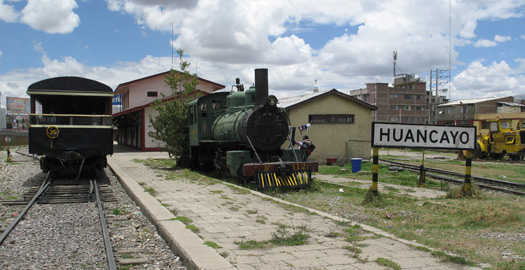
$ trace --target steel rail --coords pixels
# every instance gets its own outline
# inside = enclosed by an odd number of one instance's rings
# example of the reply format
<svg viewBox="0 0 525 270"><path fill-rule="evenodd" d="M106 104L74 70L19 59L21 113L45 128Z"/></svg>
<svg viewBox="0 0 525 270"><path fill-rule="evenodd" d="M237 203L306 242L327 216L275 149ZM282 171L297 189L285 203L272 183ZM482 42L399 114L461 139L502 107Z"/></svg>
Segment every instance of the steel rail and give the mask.
<svg viewBox="0 0 525 270"><path fill-rule="evenodd" d="M482 177L471 176L472 180L476 181L478 186L487 189L499 191L516 195L525 196L525 192L518 191L490 185L488 184L494 184L506 187L515 188L525 188L525 184L521 183L517 183L503 180L494 179ZM419 172L421 168L417 165L410 164L380 159L381 161L402 167L414 172ZM436 173L459 177L464 179L465 175L464 174L445 170L426 167L425 168L426 171L432 173ZM427 173L426 176L432 178L460 184L464 181L451 178L436 175Z"/></svg>
<svg viewBox="0 0 525 270"><path fill-rule="evenodd" d="M471 176L472 179L478 182L482 182L494 184L502 185L515 188L525 188L525 183L519 183L502 180L476 176ZM432 172L451 175L460 177L464 178L465 176L464 174L456 172L439 169L426 167L425 168L428 172ZM419 166L410 164L395 162L391 161L387 161L387 162L399 164L403 164L407 166L412 166L419 169Z"/></svg>
<svg viewBox="0 0 525 270"><path fill-rule="evenodd" d="M108 230L108 228L104 214L104 211L100 197L99 191L98 189L98 185L95 180L92 180L95 193L96 197L97 206L98 206L99 217L103 235L105 248L106 252L106 255L110 270L116 270L117 268L115 259L112 247Z"/></svg>
<svg viewBox="0 0 525 270"><path fill-rule="evenodd" d="M35 194L31 201L29 202L21 213L19 213L17 217L10 225L2 234L0 237L0 246L9 234L16 226L19 222L26 214L28 211L36 202L40 197L47 189L51 183L52 181L50 177L51 173L49 171L45 179L39 189Z"/></svg>

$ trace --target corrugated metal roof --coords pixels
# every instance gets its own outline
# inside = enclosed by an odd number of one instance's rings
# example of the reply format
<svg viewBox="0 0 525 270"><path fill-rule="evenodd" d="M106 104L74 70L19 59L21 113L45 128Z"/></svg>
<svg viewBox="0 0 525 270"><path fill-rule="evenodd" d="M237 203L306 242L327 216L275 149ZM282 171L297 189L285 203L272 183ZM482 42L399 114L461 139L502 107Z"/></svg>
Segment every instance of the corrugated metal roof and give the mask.
<svg viewBox="0 0 525 270"><path fill-rule="evenodd" d="M296 106L300 104L313 101L315 99L320 98L327 95L336 95L345 99L349 100L366 107L372 110L376 110L377 107L369 103L356 98L342 92L336 89L333 89L328 91L316 92L298 96L294 97L283 98L282 100L279 100L279 106L287 109L291 109Z"/></svg>
<svg viewBox="0 0 525 270"><path fill-rule="evenodd" d="M279 103L278 103L280 107L284 107L286 108L297 104L307 100L314 97L315 97L326 93L330 91L322 91L318 92L310 93L306 94L292 97L288 97L279 99Z"/></svg>
<svg viewBox="0 0 525 270"><path fill-rule="evenodd" d="M492 100L495 100L504 98L506 97L494 97L490 98L484 98L466 99L453 101L445 104L438 105L438 107L445 106L453 106L465 104L472 104L484 102Z"/></svg>
<svg viewBox="0 0 525 270"><path fill-rule="evenodd" d="M517 103L511 102L498 102L498 104L502 104L507 106L516 107L525 107L525 105Z"/></svg>

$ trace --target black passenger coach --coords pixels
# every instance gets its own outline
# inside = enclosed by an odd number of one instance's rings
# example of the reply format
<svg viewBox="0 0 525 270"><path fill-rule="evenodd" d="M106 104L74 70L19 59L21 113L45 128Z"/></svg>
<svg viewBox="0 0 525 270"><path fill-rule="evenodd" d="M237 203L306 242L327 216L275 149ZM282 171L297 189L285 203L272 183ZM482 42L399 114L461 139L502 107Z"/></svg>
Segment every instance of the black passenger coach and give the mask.
<svg viewBox="0 0 525 270"><path fill-rule="evenodd" d="M31 109L29 131L29 153L43 156L40 161L41 169L45 172L76 172L80 175L82 171L92 173L107 166L106 155L113 154L112 104L113 90L105 84L89 79L78 77L56 77L34 83L28 87L27 93L30 97Z"/></svg>

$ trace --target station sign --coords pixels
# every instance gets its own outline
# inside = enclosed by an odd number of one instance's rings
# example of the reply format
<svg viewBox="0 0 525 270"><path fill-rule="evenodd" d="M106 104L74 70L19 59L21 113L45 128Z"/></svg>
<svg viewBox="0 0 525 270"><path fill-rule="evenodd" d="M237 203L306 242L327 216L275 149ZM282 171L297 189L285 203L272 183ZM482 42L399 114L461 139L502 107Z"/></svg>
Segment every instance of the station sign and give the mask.
<svg viewBox="0 0 525 270"><path fill-rule="evenodd" d="M451 149L474 150L476 141L476 127L472 126L465 127L455 126L421 125L417 125L390 123L380 123L374 122L372 133L372 147L412 148L418 148Z"/></svg>
<svg viewBox="0 0 525 270"><path fill-rule="evenodd" d="M118 95L114 95L112 102L112 105L122 105L122 95L120 94Z"/></svg>

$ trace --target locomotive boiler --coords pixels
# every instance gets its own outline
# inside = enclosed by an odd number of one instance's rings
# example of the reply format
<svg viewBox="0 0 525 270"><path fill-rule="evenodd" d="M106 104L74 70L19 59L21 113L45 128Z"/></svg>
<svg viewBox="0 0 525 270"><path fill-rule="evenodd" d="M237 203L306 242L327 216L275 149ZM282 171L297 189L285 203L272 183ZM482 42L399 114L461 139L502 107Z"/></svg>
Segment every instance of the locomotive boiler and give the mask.
<svg viewBox="0 0 525 270"><path fill-rule="evenodd" d="M227 172L231 175L245 181L255 181L259 188L282 187L306 187L311 185L312 178L311 173L318 170L318 162L300 162L298 151L292 147L281 149L282 145L290 139L289 134L290 121L286 111L277 106L278 101L276 97L268 94L268 69L255 69L255 85L244 91L244 87L237 82L238 91L214 93L196 99L187 103L189 125L190 163L192 167L214 169Z"/></svg>

